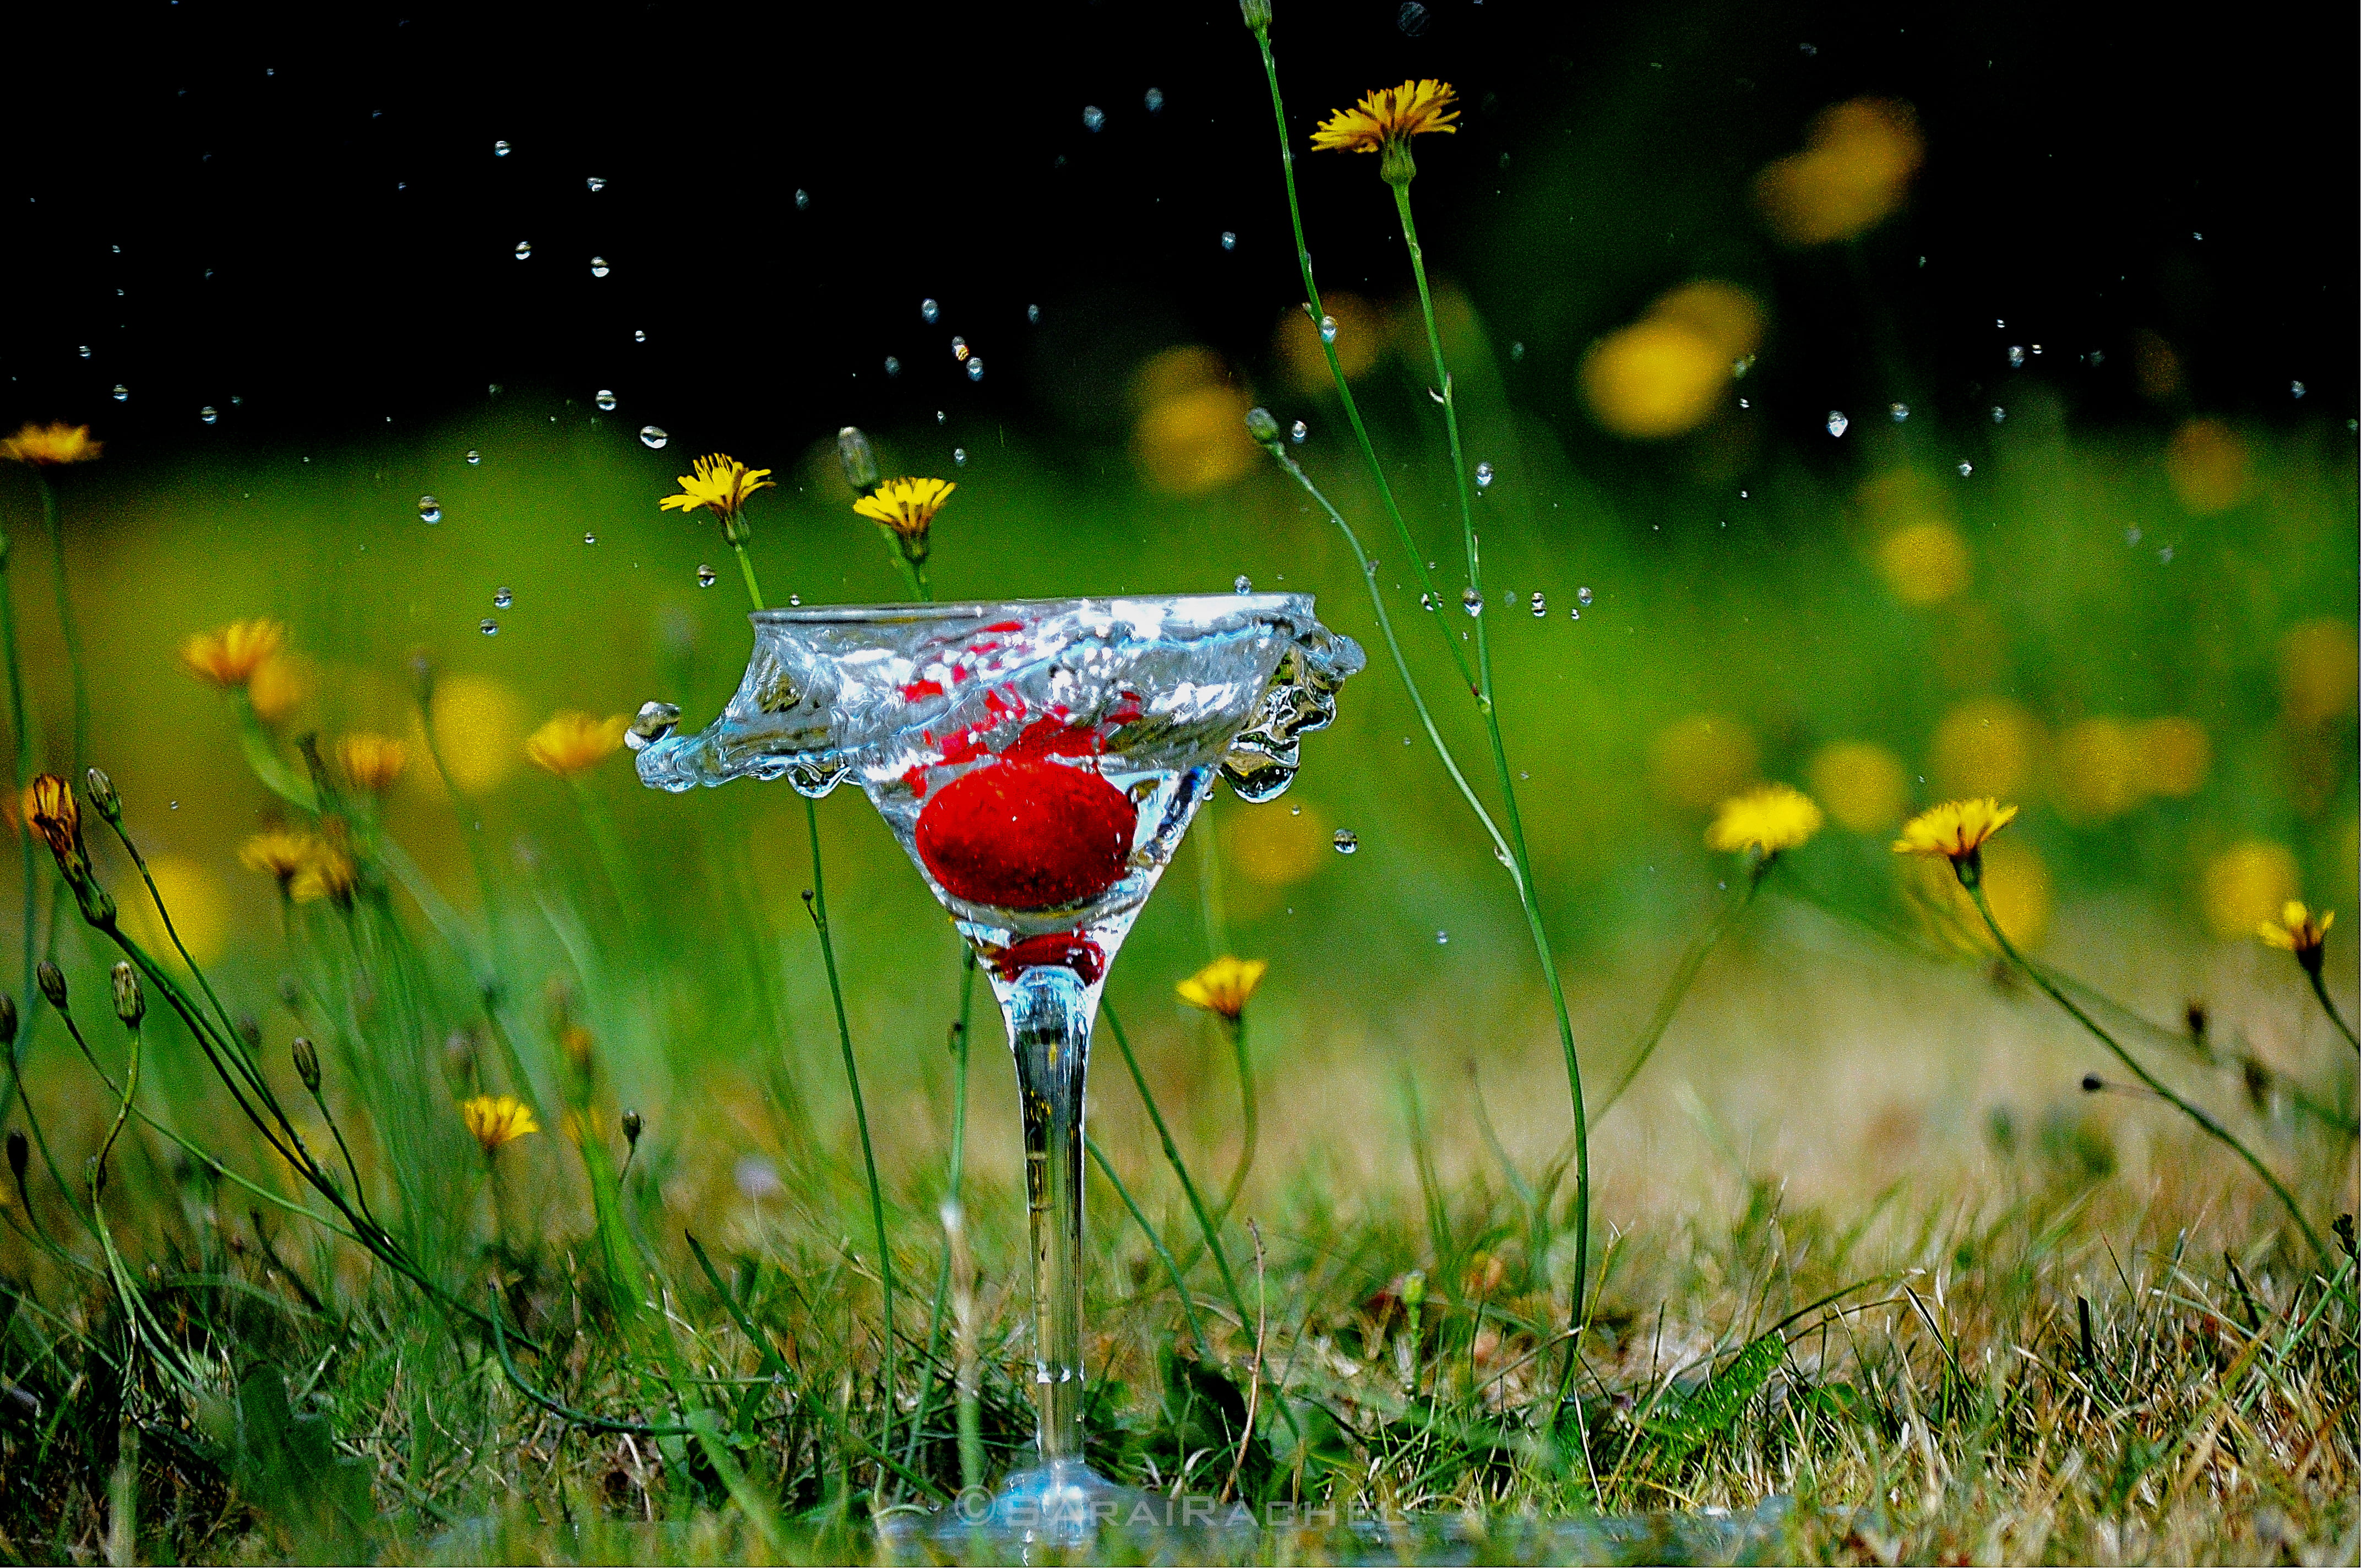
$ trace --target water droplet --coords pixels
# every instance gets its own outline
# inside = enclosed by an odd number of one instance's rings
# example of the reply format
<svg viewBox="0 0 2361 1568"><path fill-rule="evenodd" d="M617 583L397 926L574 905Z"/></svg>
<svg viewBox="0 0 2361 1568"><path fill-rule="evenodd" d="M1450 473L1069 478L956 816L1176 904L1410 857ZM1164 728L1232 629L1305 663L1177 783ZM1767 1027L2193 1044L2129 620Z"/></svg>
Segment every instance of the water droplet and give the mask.
<svg viewBox="0 0 2361 1568"><path fill-rule="evenodd" d="M2306 393L2306 385L2301 380L2292 380L2290 388L2291 398L2301 399Z"/></svg>
<svg viewBox="0 0 2361 1568"><path fill-rule="evenodd" d="M608 276L610 270L609 265L602 256L594 256L590 260L589 268L592 277L603 279Z"/></svg>
<svg viewBox="0 0 2361 1568"><path fill-rule="evenodd" d="M808 210L810 196L807 190L799 188L794 192L794 201L796 208L799 211Z"/></svg>
<svg viewBox="0 0 2361 1568"><path fill-rule="evenodd" d="M418 514L422 521L430 525L439 524L443 518L443 510L438 499L431 494L421 495L418 504Z"/></svg>
<svg viewBox="0 0 2361 1568"><path fill-rule="evenodd" d="M1542 592L1536 590L1532 600L1532 614L1536 619L1543 618L1547 612L1544 596Z"/></svg>
<svg viewBox="0 0 2361 1568"><path fill-rule="evenodd" d="M1511 344L1510 351L1510 356L1512 361L1521 361L1525 356L1525 345L1521 341L1516 341Z"/></svg>
<svg viewBox="0 0 2361 1568"><path fill-rule="evenodd" d="M635 329L632 335L634 343L644 344L647 340L647 333L642 329Z"/></svg>
<svg viewBox="0 0 2361 1568"><path fill-rule="evenodd" d="M2125 528L2125 540L2127 546L2137 546L2143 536L2143 530L2136 524Z"/></svg>
<svg viewBox="0 0 2361 1568"><path fill-rule="evenodd" d="M532 253L532 246L528 240L520 240L515 247L513 253L516 259L522 261L529 258Z"/></svg>
<svg viewBox="0 0 2361 1568"><path fill-rule="evenodd" d="M1990 411L1992 422L1997 424L2004 422L2006 415L2004 408L1998 405L1993 405Z"/></svg>
<svg viewBox="0 0 2361 1568"><path fill-rule="evenodd" d="M1464 588L1461 598L1462 607L1470 617L1480 616L1483 606L1481 596L1471 584Z"/></svg>
<svg viewBox="0 0 2361 1568"><path fill-rule="evenodd" d="M1581 618L1581 609L1578 606L1570 608L1569 616L1570 620L1578 621Z"/></svg>
<svg viewBox="0 0 2361 1568"><path fill-rule="evenodd" d="M488 617L479 621L479 630L481 634L488 637L497 635L500 629L496 620Z"/></svg>
<svg viewBox="0 0 2361 1568"><path fill-rule="evenodd" d="M1447 945L1450 939L1447 930L1438 930L1435 938L1437 945Z"/></svg>
<svg viewBox="0 0 2361 1568"><path fill-rule="evenodd" d="M1341 828L1335 830L1332 838L1332 844L1338 853L1347 855L1356 853L1360 844L1356 833L1351 829Z"/></svg>
<svg viewBox="0 0 2361 1568"><path fill-rule="evenodd" d="M1973 471L1973 465L1971 461L1962 460L1957 466L1957 471L1961 477L1970 477Z"/></svg>
<svg viewBox="0 0 2361 1568"><path fill-rule="evenodd" d="M215 408L209 404L201 408L199 417L202 422L208 425L212 425L217 422L218 415Z"/></svg>
<svg viewBox="0 0 2361 1568"><path fill-rule="evenodd" d="M1405 37L1417 38L1424 34L1430 26L1431 19L1427 7L1417 0L1405 0L1397 12L1396 24L1398 28Z"/></svg>
<svg viewBox="0 0 2361 1568"><path fill-rule="evenodd" d="M1240 595L1251 594L1254 590L1250 577L1244 574L1240 574L1235 577L1233 585L1234 592Z"/></svg>
<svg viewBox="0 0 2361 1568"><path fill-rule="evenodd" d="M597 545L598 536L593 532L586 532L583 537L583 541L586 546Z"/></svg>
<svg viewBox="0 0 2361 1568"><path fill-rule="evenodd" d="M1308 438L1308 426L1305 421L1299 419L1290 426L1290 439L1294 444L1302 444Z"/></svg>
<svg viewBox="0 0 2361 1568"><path fill-rule="evenodd" d="M714 567L708 564L700 564L696 570L696 580L699 588L712 588L718 580L718 573Z"/></svg>
<svg viewBox="0 0 2361 1568"><path fill-rule="evenodd" d="M1233 251L1235 247L1237 236L1235 231L1224 231L1220 237L1222 248L1226 251Z"/></svg>
<svg viewBox="0 0 2361 1568"><path fill-rule="evenodd" d="M1829 434L1833 437L1841 437L1849 427L1850 422L1847 416L1840 411L1831 410L1827 416L1826 426Z"/></svg>
<svg viewBox="0 0 2361 1568"><path fill-rule="evenodd" d="M639 437L642 444L651 449L661 449L665 446L669 439L668 433L659 426L648 424L641 427Z"/></svg>
<svg viewBox="0 0 2361 1568"><path fill-rule="evenodd" d="M968 461L968 455L963 448L954 447L952 455L954 466L964 467Z"/></svg>
<svg viewBox="0 0 2361 1568"><path fill-rule="evenodd" d="M614 391L601 388L597 393L594 400L597 407L603 411L612 411L617 406L618 400Z"/></svg>
<svg viewBox="0 0 2361 1568"><path fill-rule="evenodd" d="M1040 307L1036 303L1027 305L1027 310L1028 323L1038 325L1041 318Z"/></svg>
<svg viewBox="0 0 2361 1568"><path fill-rule="evenodd" d="M1488 462L1479 462L1475 470L1475 480L1478 489L1488 488L1493 481L1495 474L1492 465Z"/></svg>
<svg viewBox="0 0 2361 1568"><path fill-rule="evenodd" d="M1319 320L1318 330L1323 342L1333 345L1336 341L1338 327L1334 316L1323 314Z"/></svg>
<svg viewBox="0 0 2361 1568"><path fill-rule="evenodd" d="M1420 607L1426 611L1433 612L1437 609L1437 604L1433 595L1422 591L1420 597Z"/></svg>
<svg viewBox="0 0 2361 1568"><path fill-rule="evenodd" d="M1905 403L1895 401L1889 405L1889 413L1894 422L1899 423L1908 420L1910 410Z"/></svg>
<svg viewBox="0 0 2361 1568"><path fill-rule="evenodd" d="M2022 345L2011 345L2007 351L2007 362L2012 368L2021 368L2026 361L2026 351Z"/></svg>
<svg viewBox="0 0 2361 1568"><path fill-rule="evenodd" d="M504 585L496 589L493 599L494 608L503 609L511 608L513 603L512 590Z"/></svg>
<svg viewBox="0 0 2361 1568"><path fill-rule="evenodd" d="M1586 606L1589 605L1593 599L1593 590L1587 586L1579 587L1577 591L1577 598L1580 604Z"/></svg>
<svg viewBox="0 0 2361 1568"><path fill-rule="evenodd" d="M1094 133L1099 131L1103 128L1105 119L1104 112L1097 105L1086 105L1082 112L1082 121L1086 129Z"/></svg>
<svg viewBox="0 0 2361 1568"><path fill-rule="evenodd" d="M1146 109L1151 114L1159 113L1164 104L1165 97L1160 88L1151 86L1145 92L1144 102Z"/></svg>
<svg viewBox="0 0 2361 1568"><path fill-rule="evenodd" d="M950 345L954 358L964 363L970 356L970 348L963 337L954 335Z"/></svg>
<svg viewBox="0 0 2361 1568"><path fill-rule="evenodd" d="M939 302L931 297L921 300L920 312L923 321L932 325L939 319Z"/></svg>
<svg viewBox="0 0 2361 1568"><path fill-rule="evenodd" d="M966 368L968 378L972 382L981 381L984 373L984 363L981 356L973 356L967 361Z"/></svg>
<svg viewBox="0 0 2361 1568"><path fill-rule="evenodd" d="M93 357L93 351L90 345L84 345L79 346L79 356L87 359Z"/></svg>
<svg viewBox="0 0 2361 1568"><path fill-rule="evenodd" d="M504 158L510 155L511 148L510 142L504 139L500 139L495 142L493 150L496 157Z"/></svg>
<svg viewBox="0 0 2361 1568"><path fill-rule="evenodd" d="M600 192L606 186L607 182L605 179L594 176L587 178L586 182L588 191L593 193Z"/></svg>
<svg viewBox="0 0 2361 1568"><path fill-rule="evenodd" d="M129 395L127 388L125 384L118 383L112 389L112 397L118 402L126 401Z"/></svg>
<svg viewBox="0 0 2361 1568"><path fill-rule="evenodd" d="M790 607L800 607L802 603L799 594L791 593L789 601Z"/></svg>

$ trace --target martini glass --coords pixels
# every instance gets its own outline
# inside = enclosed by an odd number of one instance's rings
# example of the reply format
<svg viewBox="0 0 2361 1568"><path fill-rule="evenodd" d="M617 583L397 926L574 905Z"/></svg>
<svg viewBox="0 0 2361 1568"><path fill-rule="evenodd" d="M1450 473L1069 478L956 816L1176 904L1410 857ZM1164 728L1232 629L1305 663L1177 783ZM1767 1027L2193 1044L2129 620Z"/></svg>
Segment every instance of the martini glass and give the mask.
<svg viewBox="0 0 2361 1568"><path fill-rule="evenodd" d="M1241 799L1267 802L1286 791L1297 769L1299 735L1331 722L1335 688L1364 663L1359 647L1319 624L1309 596L1242 594L773 609L754 613L755 646L741 685L719 718L701 734L676 734L677 708L648 703L630 732L643 783L675 792L740 777L781 778L815 798L853 776L883 816L986 970L1005 1016L1021 1095L1031 1229L1038 1464L1008 1478L983 1522L1044 1536L1072 1536L1128 1517L1137 1496L1094 1475L1083 1461L1082 1234L1084 1079L1097 1003L1111 961L1219 773Z"/></svg>

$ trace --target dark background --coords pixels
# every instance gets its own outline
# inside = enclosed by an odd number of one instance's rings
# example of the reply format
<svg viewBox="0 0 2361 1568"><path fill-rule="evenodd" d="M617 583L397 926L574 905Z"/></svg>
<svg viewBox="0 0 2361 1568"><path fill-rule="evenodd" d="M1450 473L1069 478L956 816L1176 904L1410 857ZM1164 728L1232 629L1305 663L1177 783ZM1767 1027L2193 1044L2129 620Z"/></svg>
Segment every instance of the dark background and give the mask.
<svg viewBox="0 0 2361 1568"><path fill-rule="evenodd" d="M891 428L946 404L1074 438L1118 420L1122 369L1161 342L1203 340L1256 364L1279 314L1298 301L1262 73L1233 3L588 9L326 6L300 13L180 1L19 14L5 116L0 419L69 417L155 447L354 435L450 413L500 383L588 400L599 388L699 445L805 441L850 419ZM2156 12L2061 6L1575 6L1513 0L1279 4L1275 36L1297 144L1321 114L1411 73L1451 79L1466 104L1462 135L1422 142L1418 195L1431 264L1468 289L1496 334L1529 344L1514 393L1595 455L1609 444L1580 417L1570 369L1587 343L1686 276L1734 277L1773 301L1778 347L1757 395L1799 428L1839 403L1906 396L1968 410L2012 343L2042 343L2048 374L2086 418L2170 418L2133 396L2127 336L2147 327L2175 345L2186 370L2179 410L2280 417L2351 411L2355 394L2355 15L2347 8L2246 7L2188 27ZM1868 92L1914 102L1930 148L1910 209L1857 246L1797 255L1773 249L1746 203L1747 181L1827 104ZM1320 156L1299 162L1323 287L1399 289L1401 260L1372 159ZM971 384L948 351L956 332L989 367Z"/></svg>

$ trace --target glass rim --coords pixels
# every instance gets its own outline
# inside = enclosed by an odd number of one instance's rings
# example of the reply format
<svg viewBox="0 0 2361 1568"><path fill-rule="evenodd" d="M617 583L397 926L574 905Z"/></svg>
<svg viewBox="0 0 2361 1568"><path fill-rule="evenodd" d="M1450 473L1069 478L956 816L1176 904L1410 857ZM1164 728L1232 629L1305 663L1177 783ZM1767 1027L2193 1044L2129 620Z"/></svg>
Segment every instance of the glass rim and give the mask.
<svg viewBox="0 0 2361 1568"><path fill-rule="evenodd" d="M1129 603L1168 606L1190 604L1225 605L1243 610L1310 613L1314 596L1304 593L1245 593L1117 594L1062 598L964 601L879 603L861 605L810 605L767 609L748 612L752 624L854 624L882 622L904 623L985 618L1005 611L1059 611Z"/></svg>

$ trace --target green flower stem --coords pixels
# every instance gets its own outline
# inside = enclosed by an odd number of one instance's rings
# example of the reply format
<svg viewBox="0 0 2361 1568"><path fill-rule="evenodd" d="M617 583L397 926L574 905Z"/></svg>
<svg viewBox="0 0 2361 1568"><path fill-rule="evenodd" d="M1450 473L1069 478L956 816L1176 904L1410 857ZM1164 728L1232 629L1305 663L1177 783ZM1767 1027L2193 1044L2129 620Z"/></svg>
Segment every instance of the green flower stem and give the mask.
<svg viewBox="0 0 2361 1568"><path fill-rule="evenodd" d="M94 1158L92 1169L92 1191L93 1210L97 1208L98 1195L104 1186L106 1164L126 1122L131 1114L137 1091L141 1060L144 1029L139 1023L132 1023L129 1027L128 1055L126 1076L120 1093L117 1113Z"/></svg>
<svg viewBox="0 0 2361 1568"><path fill-rule="evenodd" d="M1518 890L1557 1021L1574 1117L1576 1151L1576 1267L1572 1299L1576 1329L1580 1329L1587 1270L1591 1184L1587 1110L1569 1013L1538 902L1514 784L1496 707L1487 624L1480 612L1483 596L1478 540L1473 522L1472 498L1456 417L1454 385L1445 364L1409 197L1406 180L1392 188L1422 305L1423 320L1443 401L1450 455L1461 509L1469 590L1477 597L1476 640L1479 681L1479 705L1496 768Z"/></svg>
<svg viewBox="0 0 2361 1568"><path fill-rule="evenodd" d="M1410 569L1430 602L1439 606L1444 601L1428 572L1372 443L1331 340L1319 333L1323 351L1349 423L1410 563ZM1308 314L1316 332L1323 313L1306 243L1293 174L1293 152L1288 143L1284 111L1267 27L1256 30L1273 107L1289 211ZM1456 644L1448 637L1446 626L1443 642L1464 685L1471 685L1468 668Z"/></svg>
<svg viewBox="0 0 2361 1568"><path fill-rule="evenodd" d="M1983 889L1978 856L1953 861L1954 870L1996 943L2010 961L2086 1031L2098 1040L2152 1092L2172 1105L2208 1135L2231 1148L2266 1183L2283 1204L2311 1247L2325 1264L2335 1260L2305 1217L2290 1190L2246 1145L2208 1113L2191 1102L2153 1075L2099 1024L2019 952L1993 915Z"/></svg>
<svg viewBox="0 0 2361 1568"><path fill-rule="evenodd" d="M630 866L609 817L581 775L568 775L565 781L574 796L617 902L625 927L643 951L650 946L643 925L641 905L633 894Z"/></svg>
<svg viewBox="0 0 2361 1568"><path fill-rule="evenodd" d="M1174 1289L1201 1363L1212 1365L1212 1356L1180 1267L1170 1251L1133 1198L1099 1146L1086 1135L1085 1146L1088 1153L1115 1190L1163 1265Z"/></svg>
<svg viewBox="0 0 2361 1568"><path fill-rule="evenodd" d="M1116 1014L1103 997L1101 1006L1142 1102L1149 1115L1168 1161L1177 1176L1234 1310L1241 1327L1251 1321L1219 1238L1217 1226L1209 1213L1156 1102Z"/></svg>
<svg viewBox="0 0 2361 1568"><path fill-rule="evenodd" d="M44 518L53 552L55 594L71 679L73 706L72 762L76 777L86 764L90 723L90 705L77 624L68 591L65 548L59 511L53 489L37 465L31 468L42 504Z"/></svg>
<svg viewBox="0 0 2361 1568"><path fill-rule="evenodd" d="M1756 858L1740 886L1733 889L1710 924L1687 949L1637 1042L1633 1058L1589 1117L1594 1124L1606 1115L1646 1065L1706 960L1750 906L1776 856Z"/></svg>
<svg viewBox="0 0 2361 1568"><path fill-rule="evenodd" d="M2328 1018L2357 1051L2361 1051L2361 1038L2356 1038L2355 1032L2347 1024L2335 1005L2325 985L2323 974L2318 967L2307 966L2307 973L2312 989Z"/></svg>
<svg viewBox="0 0 2361 1568"><path fill-rule="evenodd" d="M813 882L806 905L818 935L838 1029L843 1063L855 1111L877 1248L883 1302L883 1352L884 1394L879 1454L890 1454L893 1436L898 1349L895 1328L895 1288L893 1264L870 1126L851 1038L826 905L820 842L817 824L816 801L805 796Z"/></svg>
<svg viewBox="0 0 2361 1568"><path fill-rule="evenodd" d="M732 540L732 546L754 609L759 612L766 607L766 602L757 581L750 554L742 542Z"/></svg>
<svg viewBox="0 0 2361 1568"><path fill-rule="evenodd" d="M1240 1157L1213 1215L1217 1225L1230 1214L1254 1163L1257 1140L1257 1099L1249 1051L1244 1011L1235 1019L1227 1021L1226 1027L1234 1051L1241 1098L1242 1144Z"/></svg>

